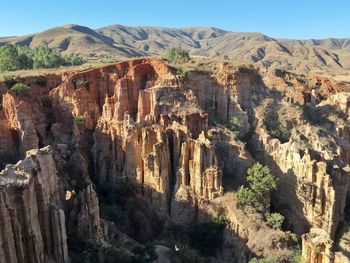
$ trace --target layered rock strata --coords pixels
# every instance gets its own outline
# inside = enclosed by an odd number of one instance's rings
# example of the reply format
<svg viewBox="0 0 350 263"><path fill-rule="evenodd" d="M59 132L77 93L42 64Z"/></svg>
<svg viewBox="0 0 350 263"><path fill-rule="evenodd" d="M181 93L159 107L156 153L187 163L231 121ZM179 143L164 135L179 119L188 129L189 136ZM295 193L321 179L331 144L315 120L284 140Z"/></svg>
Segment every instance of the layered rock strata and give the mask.
<svg viewBox="0 0 350 263"><path fill-rule="evenodd" d="M200 72L190 71L185 79L175 75L175 71L159 59L139 59L73 73L68 73L47 83L45 87L34 86L29 97L19 97L10 91L3 92L0 116L0 154L1 166L25 157L26 151L53 144L54 152L49 148L30 151L26 159L14 165L7 166L1 174L1 206L0 221L2 225L0 262L24 262L25 258L30 258L31 262L64 262L68 261L66 233L74 233L78 239L108 242L111 223L101 219L99 212L99 201L93 184L114 184L124 176L138 185L138 194L146 200L162 221L186 226L222 214L228 217L229 221L224 247L239 249L244 260L247 251L258 256L275 256L288 249L286 235L281 231L270 230L265 224L260 229L255 225L258 235L272 237L263 246L259 245L250 224L245 223L246 217L232 204L236 202L234 194L225 195L224 190L235 189L245 182L246 169L257 160L269 166L281 183L272 201L275 208L283 201L290 208L286 215L289 222L302 222L291 226L293 231L303 235L313 228L309 235L304 235L304 258L323 263L316 248L320 245L328 247L321 254L336 262L345 255L336 249L336 234L346 215L350 148L347 122L350 106L348 95L325 79L316 77L303 81L300 76L267 73L263 78L255 69L242 67L230 69L222 65L218 74L210 76ZM226 249L223 258L228 259L233 255ZM320 123L315 122L314 115L322 118Z"/></svg>

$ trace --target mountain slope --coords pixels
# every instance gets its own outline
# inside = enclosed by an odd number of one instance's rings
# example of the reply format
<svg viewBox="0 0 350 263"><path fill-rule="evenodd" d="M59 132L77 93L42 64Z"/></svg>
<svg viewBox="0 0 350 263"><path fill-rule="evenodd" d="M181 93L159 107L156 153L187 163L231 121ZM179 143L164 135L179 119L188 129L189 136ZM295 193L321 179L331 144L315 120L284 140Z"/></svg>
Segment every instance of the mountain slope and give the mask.
<svg viewBox="0 0 350 263"><path fill-rule="evenodd" d="M94 30L87 27L76 25L65 25L38 33L19 37L0 38L0 46L9 43L35 47L43 44L66 54L78 54L91 59L99 59L104 58L115 59L121 57L132 57L154 55L160 55L168 48L172 46L179 46L190 51L191 55L207 56L215 58L233 59L239 62L254 63L261 66L282 68L299 72L322 71L345 71L350 69L350 39L333 39L335 38L317 40L313 39L303 40L275 39L259 33L242 33L226 31L212 27L171 28L153 27L131 27L119 25L113 25Z"/></svg>

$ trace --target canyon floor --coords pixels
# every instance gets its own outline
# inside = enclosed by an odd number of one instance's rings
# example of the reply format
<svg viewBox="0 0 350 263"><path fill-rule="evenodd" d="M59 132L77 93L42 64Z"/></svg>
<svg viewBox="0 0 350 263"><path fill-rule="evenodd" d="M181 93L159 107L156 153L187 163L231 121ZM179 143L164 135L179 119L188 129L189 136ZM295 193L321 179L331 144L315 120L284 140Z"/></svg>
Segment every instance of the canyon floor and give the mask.
<svg viewBox="0 0 350 263"><path fill-rule="evenodd" d="M34 262L157 262L155 254L167 254L171 262L290 262L343 263L350 262L349 230L350 204L349 166L350 156L350 84L344 80L315 74L303 75L283 70L252 65L238 65L230 62L196 57L186 63L170 64L160 58L141 58L104 65L90 65L79 68L20 72L15 73L14 81L30 86L29 94L16 94L5 80L0 81L0 257L0 263ZM267 168L278 181L276 189L263 196L264 211L240 204L238 193L243 185L247 187L247 171L258 162ZM203 239L208 231L216 227L218 235L217 242L206 244L208 249L203 251L193 237L195 232ZM267 222L268 214L278 213L284 217L283 224L277 228Z"/></svg>

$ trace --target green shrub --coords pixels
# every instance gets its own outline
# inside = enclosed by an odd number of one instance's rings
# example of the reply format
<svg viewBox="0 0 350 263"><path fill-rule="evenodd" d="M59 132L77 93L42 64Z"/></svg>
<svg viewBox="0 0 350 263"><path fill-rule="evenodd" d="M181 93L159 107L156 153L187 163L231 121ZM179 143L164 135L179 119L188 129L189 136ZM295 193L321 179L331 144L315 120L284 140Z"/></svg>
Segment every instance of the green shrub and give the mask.
<svg viewBox="0 0 350 263"><path fill-rule="evenodd" d="M270 135L274 138L276 138L280 140L282 142L287 142L289 140L290 134L287 128L282 125L279 125L278 127L269 131Z"/></svg>
<svg viewBox="0 0 350 263"><path fill-rule="evenodd" d="M188 70L182 69L183 68L178 68L176 72L177 73L175 74L181 78L186 79L188 76Z"/></svg>
<svg viewBox="0 0 350 263"><path fill-rule="evenodd" d="M81 65L87 62L83 58L79 56L65 56L63 57L67 64L68 63L70 65L74 66Z"/></svg>
<svg viewBox="0 0 350 263"><path fill-rule="evenodd" d="M226 226L227 222L224 218L217 218L210 222L196 224L191 231L190 234L191 245L199 251L202 255L209 256L213 256L217 250L222 246L223 236L223 231Z"/></svg>
<svg viewBox="0 0 350 263"><path fill-rule="evenodd" d="M238 192L237 195L238 203L239 205L244 207L245 206L256 207L258 203L258 199L256 195L251 189L247 188L241 187Z"/></svg>
<svg viewBox="0 0 350 263"><path fill-rule="evenodd" d="M79 124L84 124L85 122L85 117L83 115L79 115L74 117L74 121L75 123L81 125Z"/></svg>
<svg viewBox="0 0 350 263"><path fill-rule="evenodd" d="M180 47L172 47L168 49L167 49L165 54L164 54L163 58L170 62L180 63L184 63L189 61L190 60L190 56L188 52Z"/></svg>
<svg viewBox="0 0 350 263"><path fill-rule="evenodd" d="M294 233L290 231L286 231L286 233L285 231L287 239L289 239L295 243L296 245L298 242L298 238L297 234Z"/></svg>
<svg viewBox="0 0 350 263"><path fill-rule="evenodd" d="M291 251L286 255L284 255L280 258L273 257L263 258L257 259L259 258L253 258L248 262L251 263L278 263L282 262L289 263L300 263L301 261L301 253L300 249L295 249Z"/></svg>
<svg viewBox="0 0 350 263"><path fill-rule="evenodd" d="M302 253L300 249L300 248L298 249L294 249L292 253L289 256L288 261L291 263L300 263L302 258Z"/></svg>
<svg viewBox="0 0 350 263"><path fill-rule="evenodd" d="M4 81L8 88L12 88L17 82L12 76L4 76Z"/></svg>
<svg viewBox="0 0 350 263"><path fill-rule="evenodd" d="M262 166L259 162L255 163L252 167L248 169L247 174L247 180L249 183L250 187L255 194L259 197L263 196L264 194L276 189L278 181L277 178L272 175L270 169L266 166Z"/></svg>
<svg viewBox="0 0 350 263"><path fill-rule="evenodd" d="M284 216L278 213L267 213L266 216L266 222L268 226L274 229L281 229L284 220Z"/></svg>
<svg viewBox="0 0 350 263"><path fill-rule="evenodd" d="M22 83L18 83L14 85L14 86L10 89L15 92L17 96L24 96L28 95L30 91L30 87L29 87L26 85Z"/></svg>
<svg viewBox="0 0 350 263"><path fill-rule="evenodd" d="M229 127L232 131L237 132L239 132L241 130L242 126L242 125L239 119L237 118L239 117L232 116L229 123Z"/></svg>
<svg viewBox="0 0 350 263"><path fill-rule="evenodd" d="M281 133L279 129L273 129L270 133L270 135L274 138L280 138L281 137Z"/></svg>

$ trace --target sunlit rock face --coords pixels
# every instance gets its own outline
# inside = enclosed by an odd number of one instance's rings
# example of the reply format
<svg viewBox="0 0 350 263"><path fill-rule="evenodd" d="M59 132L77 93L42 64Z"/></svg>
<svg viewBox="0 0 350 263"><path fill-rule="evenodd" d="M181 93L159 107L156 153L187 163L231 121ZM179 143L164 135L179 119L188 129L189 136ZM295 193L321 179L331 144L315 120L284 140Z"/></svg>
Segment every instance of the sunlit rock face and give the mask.
<svg viewBox="0 0 350 263"><path fill-rule="evenodd" d="M187 228L197 222L204 221L221 214L229 220L221 256L225 260L244 260L251 254L263 257L279 256L288 249L288 239L283 231L268 228L265 223L256 223L236 207L237 202L234 191L245 182L246 170L257 161L269 166L273 174L279 178L279 188L272 196L270 204L283 212L293 231L303 236L303 256L307 262L343 262L347 234L340 229L347 215L348 185L350 152L348 122L350 101L349 95L327 79L313 77L308 79L309 86L297 76L278 74L245 67L229 68L219 62L217 73L210 75L197 71L190 71L185 79L176 75L176 71L158 59L138 59L78 72L68 72L58 76L48 76L47 84L42 87L33 86L30 96L21 97L10 91L2 92L0 119L0 165L5 168L0 175L0 262L25 262L25 258L30 258L32 262L69 262L67 239L73 232L75 238L111 243L115 230L111 223L101 218L98 186L118 183L120 178L127 178L137 186L137 197L147 203L147 209L155 213L162 225L174 224ZM151 232L151 219L144 219L144 236ZM342 232L340 240L336 240L337 232ZM258 241L264 237L270 237L262 243ZM22 160L15 165L4 165ZM338 248L338 242L343 247L341 252ZM282 211L281 204L288 208ZM325 247L321 252L317 246Z"/></svg>

